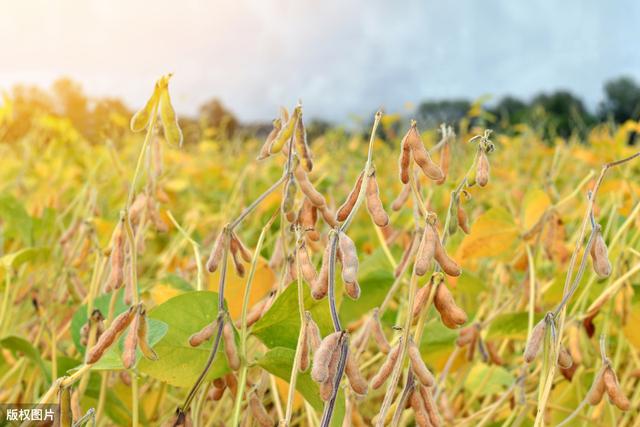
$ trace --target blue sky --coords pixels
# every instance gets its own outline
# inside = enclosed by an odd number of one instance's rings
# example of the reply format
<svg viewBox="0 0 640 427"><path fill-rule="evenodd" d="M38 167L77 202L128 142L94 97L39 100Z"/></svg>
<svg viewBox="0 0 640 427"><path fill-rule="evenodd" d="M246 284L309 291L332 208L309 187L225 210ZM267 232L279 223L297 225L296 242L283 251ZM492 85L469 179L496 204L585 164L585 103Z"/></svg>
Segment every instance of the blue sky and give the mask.
<svg viewBox="0 0 640 427"><path fill-rule="evenodd" d="M365 115L382 105L387 111L401 111L421 100L513 94L527 99L541 91L568 89L580 95L592 109L601 98L603 81L623 74L640 79L639 29L640 1L548 0L365 1L303 0L169 1L97 0L0 0L0 38L4 42L0 59L0 89L6 89L18 82L47 85L63 74L80 81L88 94L121 96L133 109L143 103L158 75L173 70L172 92L179 112L194 113L202 102L216 95L243 120L271 119L280 104L291 105L302 98L306 117L320 117L346 122L350 114Z"/></svg>

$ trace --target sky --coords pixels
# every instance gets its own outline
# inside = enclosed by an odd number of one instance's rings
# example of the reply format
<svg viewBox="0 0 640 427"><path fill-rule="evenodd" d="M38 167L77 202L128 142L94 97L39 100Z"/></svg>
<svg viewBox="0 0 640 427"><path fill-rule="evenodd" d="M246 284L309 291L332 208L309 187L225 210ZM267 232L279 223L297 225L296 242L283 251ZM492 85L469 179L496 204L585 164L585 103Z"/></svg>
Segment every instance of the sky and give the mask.
<svg viewBox="0 0 640 427"><path fill-rule="evenodd" d="M279 105L292 105L301 98L306 116L346 122L352 115L365 116L382 107L387 111L401 111L426 99L475 98L488 93L496 98L509 93L527 99L542 91L570 89L594 109L601 98L603 81L625 74L640 81L640 24L640 3L636 0L482 0L429 1L355 0L231 0L227 1L41 0L0 0L0 90L7 90L16 83L30 83L48 87L57 78L65 75L81 83L88 95L121 97L133 110L142 105L151 92L155 78L172 71L171 91L176 107L181 114L195 114L202 103L216 96L243 121L269 120L275 116Z"/></svg>

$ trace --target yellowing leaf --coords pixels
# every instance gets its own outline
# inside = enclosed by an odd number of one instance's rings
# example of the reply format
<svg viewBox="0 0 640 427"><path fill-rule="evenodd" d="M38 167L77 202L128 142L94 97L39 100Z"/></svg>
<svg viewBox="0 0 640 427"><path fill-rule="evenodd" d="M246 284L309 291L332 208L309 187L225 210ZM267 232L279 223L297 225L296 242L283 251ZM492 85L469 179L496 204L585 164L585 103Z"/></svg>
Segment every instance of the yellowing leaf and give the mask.
<svg viewBox="0 0 640 427"><path fill-rule="evenodd" d="M510 214L505 210L501 208L493 208L480 216L472 225L470 234L466 236L459 247L457 259L463 260L481 257L493 257L501 255L509 255L505 253L511 248L518 237L518 230Z"/></svg>
<svg viewBox="0 0 640 427"><path fill-rule="evenodd" d="M543 191L539 189L534 189L526 193L523 202L523 223L522 221L523 231L527 231L537 223L540 218L551 204L551 201L548 195Z"/></svg>
<svg viewBox="0 0 640 427"><path fill-rule="evenodd" d="M628 313L629 317L623 329L623 333L632 345L638 350L640 350L640 332L637 327L638 324L640 324L640 303L636 303L632 305L632 310Z"/></svg>
<svg viewBox="0 0 640 427"><path fill-rule="evenodd" d="M241 314L245 288L250 266L245 264L246 270L245 277L239 277L234 268L230 256L229 256L224 297L228 306L229 311L233 319L239 318ZM264 258L259 258L257 264L255 273L251 287L249 302L249 308L268 294L276 280L275 275ZM216 272L209 276L208 289L217 292L219 283L220 271L220 267Z"/></svg>

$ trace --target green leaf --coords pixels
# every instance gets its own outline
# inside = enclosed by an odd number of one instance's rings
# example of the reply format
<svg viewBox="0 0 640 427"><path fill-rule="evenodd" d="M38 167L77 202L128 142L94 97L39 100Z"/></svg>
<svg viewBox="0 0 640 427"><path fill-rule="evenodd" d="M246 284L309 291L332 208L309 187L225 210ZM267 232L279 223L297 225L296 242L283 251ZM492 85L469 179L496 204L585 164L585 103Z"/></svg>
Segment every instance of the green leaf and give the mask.
<svg viewBox="0 0 640 427"><path fill-rule="evenodd" d="M217 305L218 301L217 293L208 291L192 291L172 298L148 312L149 318L164 322L169 325L169 330L163 338L154 348L159 357L158 361L141 360L139 364L140 371L168 384L180 387L191 387L204 367L209 355L213 339L198 347L191 347L188 342L190 336L215 320L218 314ZM229 371L221 344L217 353L207 378L212 380L223 375Z"/></svg>
<svg viewBox="0 0 640 427"><path fill-rule="evenodd" d="M528 330L528 312L519 312L517 313L509 313L496 316L490 325L487 334L487 339L503 338L518 339L526 339ZM542 319L543 315L535 313L534 316L534 324Z"/></svg>
<svg viewBox="0 0 640 427"><path fill-rule="evenodd" d="M280 294L264 316L253 326L252 333L260 339L269 348L279 347L296 348L301 323L298 302L297 283L292 283ZM323 337L333 331L328 299L317 301L312 298L308 286L304 285L303 292L305 309L310 311L314 320L318 325Z"/></svg>
<svg viewBox="0 0 640 427"><path fill-rule="evenodd" d="M362 291L359 300L353 300L349 298L345 298L342 302L340 308L340 317L342 322L346 325L358 319L374 308L380 305L394 282L393 270L385 254L381 249L377 249L369 257L365 258L361 264L359 272L358 279ZM341 286L341 281L339 278L336 284Z"/></svg>
<svg viewBox="0 0 640 427"><path fill-rule="evenodd" d="M293 362L295 355L295 350L289 348L275 347L269 351L261 358L256 363L274 375L288 382L290 379ZM296 383L296 389L315 410L322 411L324 404L319 395L319 387L312 379L310 375L310 371L299 373ZM341 426L344 416L344 395L341 389L336 399L336 404L332 421L332 426Z"/></svg>
<svg viewBox="0 0 640 427"><path fill-rule="evenodd" d="M476 393L480 396L486 396L502 392L513 383L515 379L513 375L504 368L496 365L487 365L483 363L476 363L469 373L465 386L466 389Z"/></svg>
<svg viewBox="0 0 640 427"><path fill-rule="evenodd" d="M24 248L14 252L5 255L0 258L0 265L6 269L18 268L21 264L37 259L41 259L47 256L50 252L49 248L41 247L36 248Z"/></svg>
<svg viewBox="0 0 640 427"><path fill-rule="evenodd" d="M439 315L433 314L434 318L426 322L424 330L425 330L420 345L421 352L428 353L437 349L452 346L459 334L458 331L450 329L443 325Z"/></svg>
<svg viewBox="0 0 640 427"><path fill-rule="evenodd" d="M8 195L0 196L0 218L4 224L5 236L9 238L20 238L25 245L30 246L32 243L32 232L33 226L32 219L20 202L12 196Z"/></svg>
<svg viewBox="0 0 640 427"><path fill-rule="evenodd" d="M14 353L20 353L25 357L33 361L42 371L42 372L50 383L51 379L51 374L44 362L38 349L33 346L28 340L17 336L9 336L0 340L0 348L4 348Z"/></svg>

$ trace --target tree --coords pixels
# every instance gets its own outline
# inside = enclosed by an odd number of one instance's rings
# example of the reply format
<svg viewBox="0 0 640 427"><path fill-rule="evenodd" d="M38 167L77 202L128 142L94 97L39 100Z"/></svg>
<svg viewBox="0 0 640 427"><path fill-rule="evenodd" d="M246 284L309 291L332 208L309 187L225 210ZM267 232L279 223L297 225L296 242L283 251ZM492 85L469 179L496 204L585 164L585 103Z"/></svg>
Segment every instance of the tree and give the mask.
<svg viewBox="0 0 640 427"><path fill-rule="evenodd" d="M605 100L599 105L599 115L602 120L610 118L618 123L621 123L631 119L637 120L640 115L640 88L631 77L622 77L606 82L604 86Z"/></svg>
<svg viewBox="0 0 640 427"><path fill-rule="evenodd" d="M582 101L577 97L567 91L558 91L549 95L545 94L540 94L533 99L531 106L533 113L543 119L546 132L550 135L556 134L563 137L567 138L576 130L580 132L584 132L588 126L595 122L592 116L586 109Z"/></svg>
<svg viewBox="0 0 640 427"><path fill-rule="evenodd" d="M442 100L440 101L426 101L419 104L417 111L417 117L422 128L431 128L439 126L442 123L458 123L467 114L472 104L466 100Z"/></svg>

